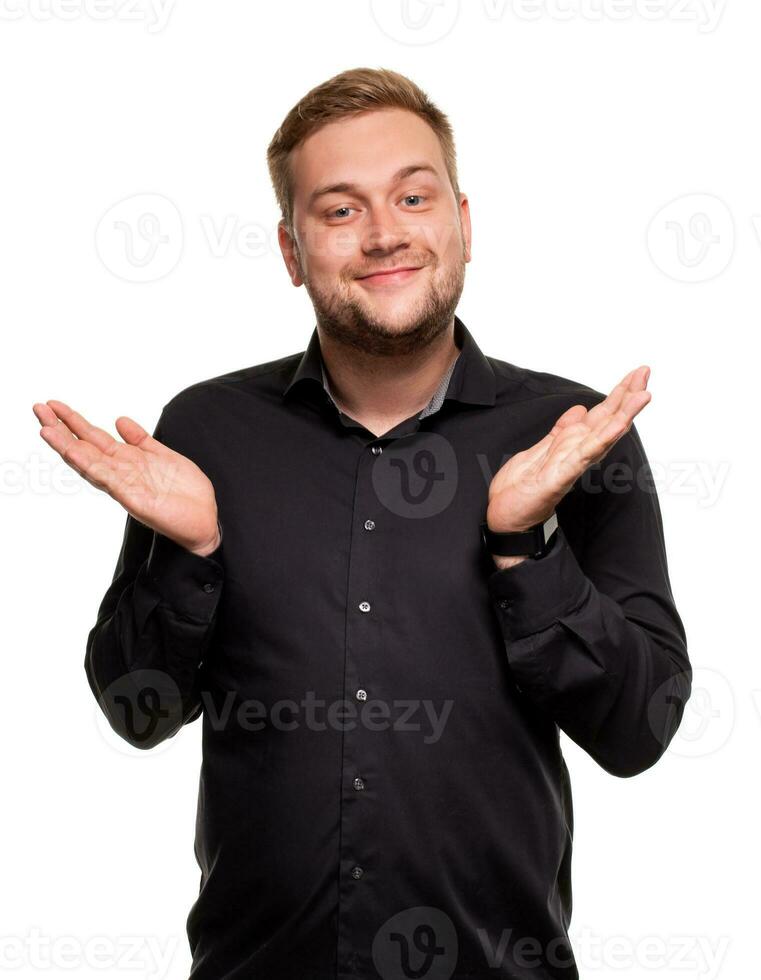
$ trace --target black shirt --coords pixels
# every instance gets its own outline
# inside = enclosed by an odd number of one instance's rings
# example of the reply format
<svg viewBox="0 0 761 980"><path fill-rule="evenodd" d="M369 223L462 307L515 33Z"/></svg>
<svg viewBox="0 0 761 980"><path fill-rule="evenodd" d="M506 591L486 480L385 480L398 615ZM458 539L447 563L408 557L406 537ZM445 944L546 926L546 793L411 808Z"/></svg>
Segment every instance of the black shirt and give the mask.
<svg viewBox="0 0 761 980"><path fill-rule="evenodd" d="M479 539L491 478L508 457L540 440L571 404L595 405L605 395L581 383L484 356L460 318L455 320L457 355L442 405L431 413L414 415L378 437L337 409L324 386L316 327L306 351L193 384L165 404L153 435L198 464L214 484L224 539L210 556L197 556L128 516L118 564L88 637L85 665L89 683L114 729L132 744L149 749L202 714L203 734L195 851L201 872L200 892L186 919L195 980L356 980L360 978L578 978L567 932L571 915L572 798L559 740L560 728L608 773L624 778L640 773L661 758L680 722L692 685L685 633L671 593L658 499L635 425L562 498L552 549L542 558L499 570Z"/></svg>

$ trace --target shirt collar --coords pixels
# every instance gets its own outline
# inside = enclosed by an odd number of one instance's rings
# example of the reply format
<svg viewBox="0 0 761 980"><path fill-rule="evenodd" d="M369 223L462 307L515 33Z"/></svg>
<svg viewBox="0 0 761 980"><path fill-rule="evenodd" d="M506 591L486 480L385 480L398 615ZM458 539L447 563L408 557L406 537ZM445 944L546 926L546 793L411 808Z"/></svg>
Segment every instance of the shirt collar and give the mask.
<svg viewBox="0 0 761 980"><path fill-rule="evenodd" d="M460 350L451 375L445 399L470 404L494 406L496 398L496 378L493 368L478 346L474 338L461 319L455 314L454 323L454 340ZM293 374L283 390L284 398L303 388L313 388L315 382L324 393L322 369L323 364L317 327L315 326L306 349L303 353Z"/></svg>
<svg viewBox="0 0 761 980"><path fill-rule="evenodd" d="M441 408L447 392L450 379L454 369L459 353L458 354L444 373L437 387L428 403L417 416L421 419L436 412ZM321 367L322 373L322 383L325 390L333 402L335 404L323 363Z"/></svg>

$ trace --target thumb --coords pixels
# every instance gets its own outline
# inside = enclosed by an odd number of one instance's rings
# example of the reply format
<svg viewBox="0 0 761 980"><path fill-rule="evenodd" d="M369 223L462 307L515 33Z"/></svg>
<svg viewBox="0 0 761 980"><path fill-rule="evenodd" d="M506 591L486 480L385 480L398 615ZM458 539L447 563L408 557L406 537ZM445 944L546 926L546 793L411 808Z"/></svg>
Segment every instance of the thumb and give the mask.
<svg viewBox="0 0 761 980"><path fill-rule="evenodd" d="M559 430L569 425L582 421L589 411L582 404L577 404L568 408L556 421L551 434L556 435Z"/></svg>
<svg viewBox="0 0 761 980"><path fill-rule="evenodd" d="M126 443L135 446L139 446L147 438L151 438L149 433L138 423L129 417L125 416L121 416L116 419L115 423L118 433Z"/></svg>
<svg viewBox="0 0 761 980"><path fill-rule="evenodd" d="M556 438L564 428L579 421L587 415L587 409L582 405L577 404L570 407L558 418L550 432L538 442L523 452L521 458L526 465L541 465L547 457Z"/></svg>
<svg viewBox="0 0 761 980"><path fill-rule="evenodd" d="M538 442L525 451L525 460L530 463L536 463L545 456L562 429L583 419L587 413L587 409L581 405L575 405L570 407L558 418L550 432Z"/></svg>

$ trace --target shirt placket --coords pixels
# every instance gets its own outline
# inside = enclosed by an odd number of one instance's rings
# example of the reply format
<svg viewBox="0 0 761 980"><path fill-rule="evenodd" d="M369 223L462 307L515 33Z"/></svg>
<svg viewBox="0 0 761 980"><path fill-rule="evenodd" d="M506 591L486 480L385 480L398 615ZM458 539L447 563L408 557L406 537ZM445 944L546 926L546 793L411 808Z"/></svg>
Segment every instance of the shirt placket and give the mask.
<svg viewBox="0 0 761 980"><path fill-rule="evenodd" d="M383 598L377 573L378 538L384 531L384 521L372 483L373 466L384 450L378 440L365 446L359 457L356 470L348 576L345 642L344 697L354 710L346 711L351 723L344 727L342 750L338 937L338 977L344 980L360 977L367 954L367 929L374 920L373 893L377 870L377 855L372 828L378 817L377 777L379 772L378 735L362 717L375 700L386 700L387 692L380 687L381 623Z"/></svg>

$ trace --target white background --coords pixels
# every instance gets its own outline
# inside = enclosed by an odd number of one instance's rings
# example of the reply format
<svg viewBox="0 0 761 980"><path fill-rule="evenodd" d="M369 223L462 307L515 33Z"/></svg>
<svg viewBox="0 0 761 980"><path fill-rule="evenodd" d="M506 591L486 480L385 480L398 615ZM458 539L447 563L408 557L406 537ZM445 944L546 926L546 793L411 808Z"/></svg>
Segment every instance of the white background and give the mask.
<svg viewBox="0 0 761 980"><path fill-rule="evenodd" d="M310 87L349 67L389 67L410 75L450 117L457 140L461 188L469 195L475 239L459 313L485 353L608 391L632 366L650 364L652 400L636 420L658 484L673 589L695 672L693 694L678 734L657 766L630 780L609 776L563 734L573 784L575 819L572 938L582 977L744 979L758 973L758 744L761 722L756 614L757 430L754 405L761 255L761 168L758 120L760 4L639 0L298 2L272 3L116 0L0 0L0 260L5 356L3 399L3 583L5 636L0 693L3 781L0 948L9 977L187 977L190 961L184 922L200 883L193 847L201 721L150 753L133 751L106 728L82 669L85 640L115 565L126 515L116 503L81 480L40 437L32 403L58 397L115 434L114 419L126 413L151 430L164 403L194 381L303 350L314 323L306 291L291 287L276 242L277 211L265 163L265 148L287 111ZM102 228L153 208L168 239L145 266Z"/></svg>

